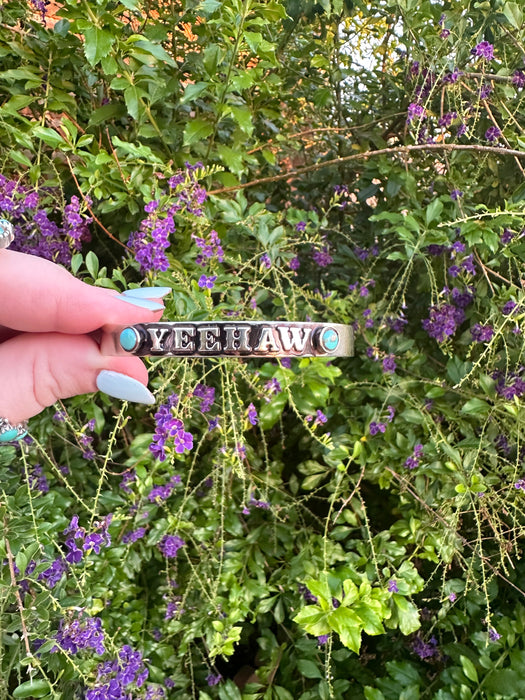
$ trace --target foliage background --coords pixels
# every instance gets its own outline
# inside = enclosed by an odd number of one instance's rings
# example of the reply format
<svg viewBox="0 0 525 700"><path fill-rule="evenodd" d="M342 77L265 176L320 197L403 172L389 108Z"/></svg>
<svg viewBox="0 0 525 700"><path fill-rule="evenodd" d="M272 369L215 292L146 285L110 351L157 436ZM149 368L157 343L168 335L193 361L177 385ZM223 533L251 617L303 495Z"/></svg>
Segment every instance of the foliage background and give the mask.
<svg viewBox="0 0 525 700"><path fill-rule="evenodd" d="M291 0L33 2L0 2L0 138L2 214L17 224L16 247L58 260L87 282L114 288L155 284L173 287L165 318L317 319L355 324L356 358L275 362L220 360L151 362L150 377L161 411L116 402L102 395L70 400L32 420L30 441L0 450L2 496L0 697L105 698L317 698L416 699L520 698L525 694L523 563L523 257L525 31L521 3L498 0L479 2ZM162 443L165 423L180 430L155 456L149 445Z"/></svg>

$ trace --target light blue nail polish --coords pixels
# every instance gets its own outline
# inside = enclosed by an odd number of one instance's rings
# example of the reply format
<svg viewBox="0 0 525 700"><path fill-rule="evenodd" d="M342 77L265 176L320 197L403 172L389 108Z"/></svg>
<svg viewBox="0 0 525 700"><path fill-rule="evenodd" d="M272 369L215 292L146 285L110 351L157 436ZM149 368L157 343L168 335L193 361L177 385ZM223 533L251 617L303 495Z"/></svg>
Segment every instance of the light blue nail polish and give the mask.
<svg viewBox="0 0 525 700"><path fill-rule="evenodd" d="M125 290L122 294L123 296L144 299L156 299L161 298L169 294L173 291L171 287L143 287L141 288L137 288Z"/></svg>
<svg viewBox="0 0 525 700"><path fill-rule="evenodd" d="M97 375L96 384L99 390L115 398L138 403L151 404L155 404L155 399L152 393L142 384L137 380L124 374L108 370L103 370Z"/></svg>
<svg viewBox="0 0 525 700"><path fill-rule="evenodd" d="M164 305L147 299L142 299L130 297L127 297L122 294L120 294L118 298L125 302L135 306L153 311L157 311L164 310Z"/></svg>

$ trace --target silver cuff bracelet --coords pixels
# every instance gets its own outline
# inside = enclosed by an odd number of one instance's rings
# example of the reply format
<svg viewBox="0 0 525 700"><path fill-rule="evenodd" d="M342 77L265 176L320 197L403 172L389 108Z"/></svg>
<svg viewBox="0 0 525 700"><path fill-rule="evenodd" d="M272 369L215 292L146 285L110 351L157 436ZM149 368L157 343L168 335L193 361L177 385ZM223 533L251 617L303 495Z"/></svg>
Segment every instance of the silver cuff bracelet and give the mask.
<svg viewBox="0 0 525 700"><path fill-rule="evenodd" d="M203 321L199 322L165 322L137 324L130 326L105 328L101 341L101 353L107 355L126 355L168 357L234 357L257 358L279 357L354 356L353 328L349 325L307 322L224 321Z"/></svg>

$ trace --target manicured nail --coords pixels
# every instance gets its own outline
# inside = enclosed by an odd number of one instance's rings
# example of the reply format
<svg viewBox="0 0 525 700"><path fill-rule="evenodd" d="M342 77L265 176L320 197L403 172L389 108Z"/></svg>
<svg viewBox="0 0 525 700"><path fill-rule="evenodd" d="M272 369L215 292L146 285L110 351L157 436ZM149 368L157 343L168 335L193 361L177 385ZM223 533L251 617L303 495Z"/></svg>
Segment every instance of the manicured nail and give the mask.
<svg viewBox="0 0 525 700"><path fill-rule="evenodd" d="M137 380L124 374L113 371L103 370L97 375L96 384L99 390L113 397L123 400L146 404L155 404L155 399L152 393L142 384Z"/></svg>
<svg viewBox="0 0 525 700"><path fill-rule="evenodd" d="M125 296L121 293L118 298L125 302L135 306L153 311L157 311L164 310L164 305L157 302L152 301L148 299L142 299L133 297Z"/></svg>
<svg viewBox="0 0 525 700"><path fill-rule="evenodd" d="M172 288L166 287L143 287L141 288L136 288L125 290L122 294L123 296L144 299L155 299L162 298L172 292Z"/></svg>

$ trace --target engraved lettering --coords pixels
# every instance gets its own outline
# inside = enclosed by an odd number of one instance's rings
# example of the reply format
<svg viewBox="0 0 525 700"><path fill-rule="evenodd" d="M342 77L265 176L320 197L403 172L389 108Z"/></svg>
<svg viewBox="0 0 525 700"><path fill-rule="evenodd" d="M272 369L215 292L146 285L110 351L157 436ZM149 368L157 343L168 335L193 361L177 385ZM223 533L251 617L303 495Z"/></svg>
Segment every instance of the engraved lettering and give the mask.
<svg viewBox="0 0 525 700"><path fill-rule="evenodd" d="M220 333L219 326L210 326L208 327L198 328L199 338L199 352L221 352Z"/></svg>
<svg viewBox="0 0 525 700"><path fill-rule="evenodd" d="M277 327L280 335L280 339L283 349L288 352L292 349L297 352L303 352L311 333L311 328L301 328L293 326L292 327L282 326Z"/></svg>
<svg viewBox="0 0 525 700"><path fill-rule="evenodd" d="M195 352L195 347L194 337L195 335L195 328L192 326L178 326L173 328L173 350L176 351Z"/></svg>
<svg viewBox="0 0 525 700"><path fill-rule="evenodd" d="M258 344L254 349L255 351L260 352L268 352L270 351L275 352L279 351L279 347L276 341L271 327L267 326L264 326L261 331L261 332Z"/></svg>
<svg viewBox="0 0 525 700"><path fill-rule="evenodd" d="M162 352L164 349L162 343L164 338L170 329L165 327L158 328L154 327L148 327L147 330L152 341L151 350L156 351Z"/></svg>
<svg viewBox="0 0 525 700"><path fill-rule="evenodd" d="M225 337L225 345L223 349L225 353L240 352L251 352L252 349L249 343L249 339L248 335L250 330L249 326L224 325Z"/></svg>

